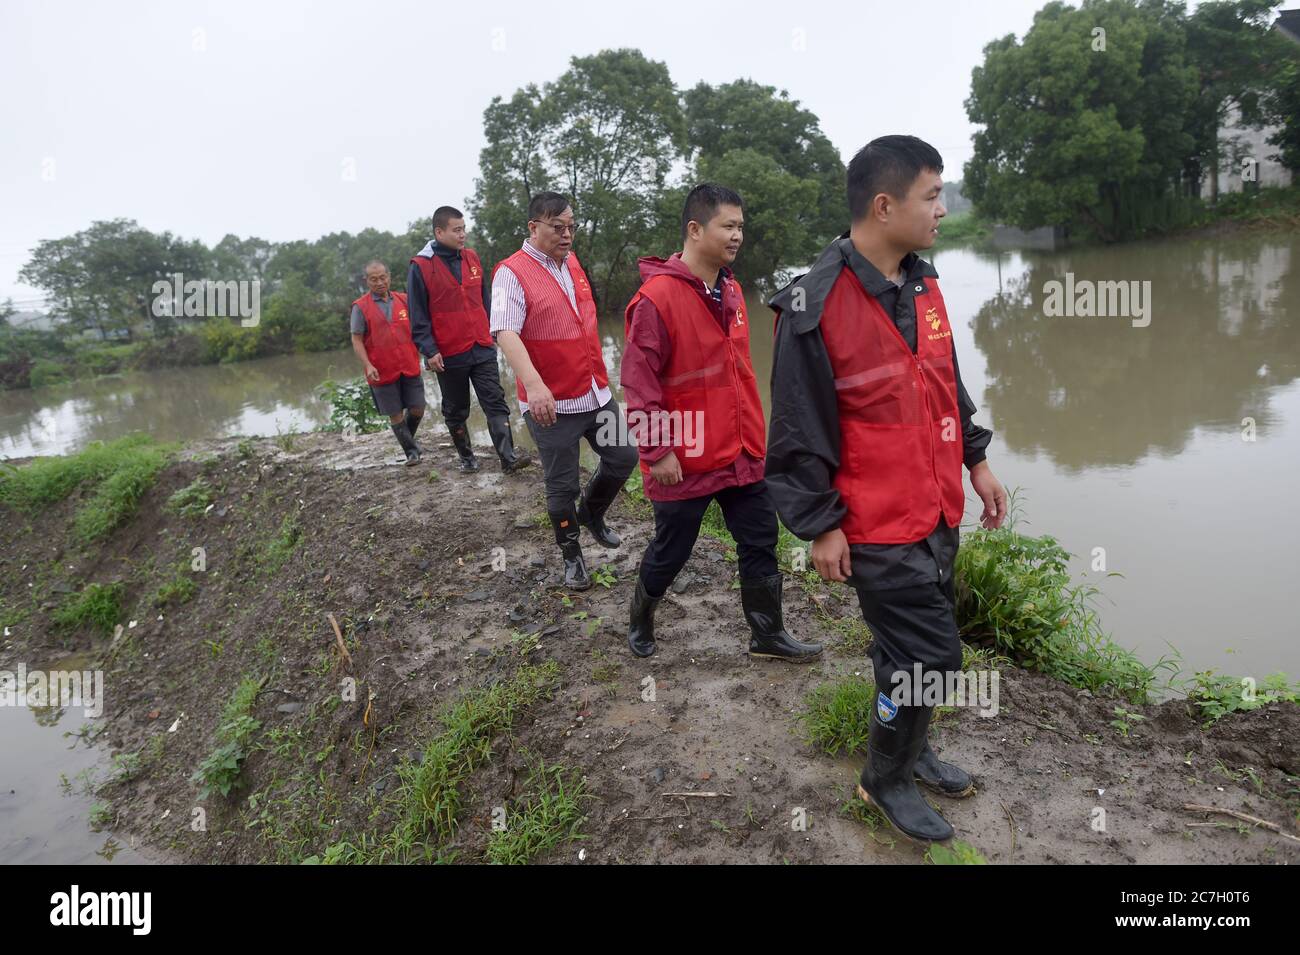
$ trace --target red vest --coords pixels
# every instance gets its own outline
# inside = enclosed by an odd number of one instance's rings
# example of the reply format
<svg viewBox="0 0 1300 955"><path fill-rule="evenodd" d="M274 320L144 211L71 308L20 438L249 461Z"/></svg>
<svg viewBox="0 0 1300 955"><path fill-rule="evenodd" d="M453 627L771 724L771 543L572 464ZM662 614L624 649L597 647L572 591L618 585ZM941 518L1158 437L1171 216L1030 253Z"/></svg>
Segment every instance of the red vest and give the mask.
<svg viewBox="0 0 1300 955"><path fill-rule="evenodd" d="M391 322L386 319L371 294L368 292L352 303L359 307L367 322L368 332L365 341L366 356L379 372L380 378L371 384L382 385L395 381L401 376L415 377L421 374L420 355L412 340L406 294L396 292L390 293L393 318Z"/></svg>
<svg viewBox="0 0 1300 955"><path fill-rule="evenodd" d="M569 399L582 396L591 390L593 376L600 387L609 385L599 339L596 306L586 277L575 254L571 252L564 261L573 282L578 309L574 310L565 291L545 266L521 249L499 263L494 271L508 265L525 291L526 317L520 336L537 371L555 399ZM525 388L517 381L517 394L520 401L527 402Z"/></svg>
<svg viewBox="0 0 1300 955"><path fill-rule="evenodd" d="M734 293L724 295L726 334L700 294L687 280L670 275L656 275L644 283L625 309L625 329L630 329L633 311L642 296L651 300L666 328L671 345L671 355L661 374L665 410L672 414L675 444L680 438L681 421L689 414L703 427L692 432L702 454L690 457L691 447L677 452L683 474L698 474L729 465L744 451L761 460L766 454L765 418L750 357L749 336L740 284L733 281ZM649 465L642 461L643 474L649 474Z"/></svg>
<svg viewBox="0 0 1300 955"><path fill-rule="evenodd" d="M841 525L849 543L895 544L919 541L931 533L941 513L950 527L958 525L964 512L963 443L949 321L937 281L924 277L924 291L915 296L918 346L914 355L888 314L845 266L828 295L821 318L821 330L833 372L839 412L841 462L833 483L848 511Z"/></svg>
<svg viewBox="0 0 1300 955"><path fill-rule="evenodd" d="M417 256L410 260L419 268L427 293L428 308L435 340L442 356L448 358L469 350L475 343L486 346L492 345L488 317L482 303L483 272L480 260L474 251L465 248L462 252L461 281L457 282L446 262L436 254L429 257Z"/></svg>

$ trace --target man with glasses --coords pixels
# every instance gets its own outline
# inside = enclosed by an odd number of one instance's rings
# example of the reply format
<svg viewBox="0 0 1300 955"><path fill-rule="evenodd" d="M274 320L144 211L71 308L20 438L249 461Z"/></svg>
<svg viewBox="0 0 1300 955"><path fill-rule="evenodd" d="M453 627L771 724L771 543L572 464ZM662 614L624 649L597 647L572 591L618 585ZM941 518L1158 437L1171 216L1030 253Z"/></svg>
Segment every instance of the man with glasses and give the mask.
<svg viewBox="0 0 1300 955"><path fill-rule="evenodd" d="M564 195L544 191L532 197L528 209L528 236L521 249L499 263L494 270L490 329L515 373L518 399L523 416L537 446L544 473L548 511L564 561L564 585L571 590L585 590L591 586L580 543L580 526L586 526L597 542L608 549L619 546L622 538L604 523L604 515L638 461L637 449L628 443L623 413L611 395L598 331L596 304L587 278L572 248L576 227L573 211ZM599 458L599 465L579 497L580 439L585 438Z"/></svg>

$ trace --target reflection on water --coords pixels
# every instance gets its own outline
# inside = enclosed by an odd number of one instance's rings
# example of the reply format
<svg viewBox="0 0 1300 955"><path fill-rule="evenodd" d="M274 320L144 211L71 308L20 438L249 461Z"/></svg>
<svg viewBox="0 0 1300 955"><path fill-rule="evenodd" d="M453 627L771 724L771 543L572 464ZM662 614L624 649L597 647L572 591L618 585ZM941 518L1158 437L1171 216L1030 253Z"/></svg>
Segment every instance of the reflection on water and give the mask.
<svg viewBox="0 0 1300 955"><path fill-rule="evenodd" d="M1239 433L1243 418L1252 418L1263 436L1275 424L1269 396L1295 380L1300 356L1300 270L1291 268L1300 240L1239 239L1229 249L1213 243L1153 243L1122 252L1104 249L1022 258L1000 292L985 301L973 315L974 344L986 358L986 394L994 428L1009 448L1024 455L1042 451L1070 473L1090 467L1133 465L1149 454L1176 455L1184 450L1197 427ZM1067 268L1077 282L1138 278L1151 281L1151 325L1141 329L1122 317L1044 317L1044 284L1063 280Z"/></svg>
<svg viewBox="0 0 1300 955"><path fill-rule="evenodd" d="M85 735L101 728L103 722L86 718L80 706L0 706L0 737L4 742L4 759L0 761L0 864L68 864L137 863L149 860L108 829L95 832L88 823L97 802L90 788L110 772L102 751L87 744ZM51 665L52 669L79 670L92 666L90 659L65 659ZM17 671L17 661L0 661L0 670Z"/></svg>
<svg viewBox="0 0 1300 955"><path fill-rule="evenodd" d="M328 407L314 394L318 385L327 378L353 374L356 362L350 351L320 355L288 356L239 363L126 374L32 390L2 393L3 410L0 414L0 454L10 457L64 452L82 447L89 441L111 439L135 431L147 432L164 441L237 435L266 435L317 428L328 420Z"/></svg>
<svg viewBox="0 0 1300 955"><path fill-rule="evenodd" d="M1000 253L941 248L934 255L954 329L963 381L980 410L976 419L995 430L989 463L1006 486L1023 488L1030 533L1051 533L1080 558L1077 571L1089 571L1095 553L1124 578L1104 579L1103 619L1119 640L1153 661L1176 646L1189 669L1215 668L1259 676L1280 668L1300 677L1300 647L1290 595L1300 500L1289 492L1300 463L1300 236L1272 235L1160 241L1108 248ZM126 376L0 396L0 455L60 452L139 429L169 441L240 434L268 435L320 426L329 413L315 392L321 380L359 375L354 355L340 352ZM1150 281L1151 325L1136 329L1127 317L1044 317L1045 284L1069 274L1075 282ZM772 316L760 300L750 300L752 355L766 404L771 366ZM616 397L623 328L620 315L599 324ZM434 418L420 432L425 440L447 440L437 413L439 398L434 375L425 374ZM491 455L485 422L475 402L470 425L476 444ZM1257 441L1242 441L1242 420L1254 421ZM513 419L519 444L532 443L516 412ZM968 522L980 509L968 488ZM504 384L511 394L515 386L501 358Z"/></svg>

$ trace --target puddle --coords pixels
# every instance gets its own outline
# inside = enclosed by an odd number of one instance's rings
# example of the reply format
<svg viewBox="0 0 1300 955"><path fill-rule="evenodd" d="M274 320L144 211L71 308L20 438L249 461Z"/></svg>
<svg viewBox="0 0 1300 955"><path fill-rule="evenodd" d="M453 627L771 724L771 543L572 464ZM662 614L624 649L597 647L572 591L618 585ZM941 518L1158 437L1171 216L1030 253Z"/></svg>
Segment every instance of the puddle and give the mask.
<svg viewBox="0 0 1300 955"><path fill-rule="evenodd" d="M134 864L161 861L144 855L127 837L116 834L107 826L97 833L89 823L99 801L91 790L93 783L109 774L109 761L103 749L89 744L87 738L103 724L99 719L85 717L82 706L57 707L0 705L0 827L0 864ZM89 661L68 657L51 665L51 669L76 669L90 666ZM16 669L16 663L6 662L0 669Z"/></svg>

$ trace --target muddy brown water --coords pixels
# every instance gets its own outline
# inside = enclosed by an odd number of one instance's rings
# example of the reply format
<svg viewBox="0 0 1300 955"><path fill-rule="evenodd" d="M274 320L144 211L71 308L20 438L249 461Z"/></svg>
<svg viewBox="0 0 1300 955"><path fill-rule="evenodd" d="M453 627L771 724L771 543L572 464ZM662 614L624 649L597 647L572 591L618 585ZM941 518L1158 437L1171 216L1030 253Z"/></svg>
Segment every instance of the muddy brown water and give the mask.
<svg viewBox="0 0 1300 955"><path fill-rule="evenodd" d="M102 722L87 714L87 706L0 706L0 735L4 748L3 768L0 772L0 863L80 864L133 863L152 861L128 836L114 833L111 818L97 831L86 824L99 802L90 789L113 770L105 753L91 744L87 736L102 728ZM88 654L47 659L39 668L43 670L80 670L94 666Z"/></svg>

